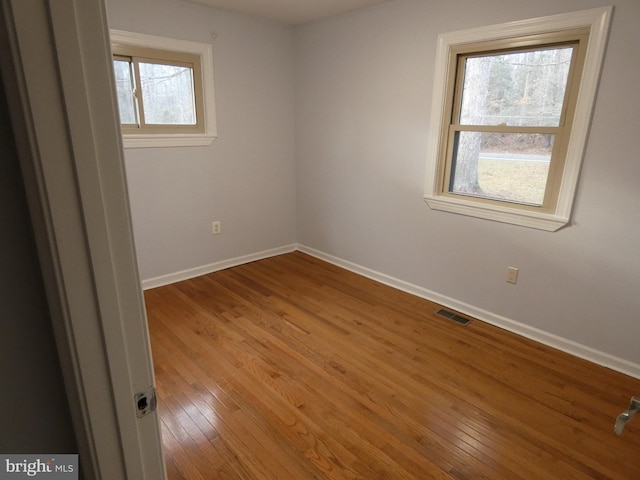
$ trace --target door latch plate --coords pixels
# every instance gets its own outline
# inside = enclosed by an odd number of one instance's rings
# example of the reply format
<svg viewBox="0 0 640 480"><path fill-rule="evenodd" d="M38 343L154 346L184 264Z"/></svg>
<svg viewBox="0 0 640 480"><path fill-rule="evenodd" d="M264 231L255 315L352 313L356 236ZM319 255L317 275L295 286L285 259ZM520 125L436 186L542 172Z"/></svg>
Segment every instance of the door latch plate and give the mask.
<svg viewBox="0 0 640 480"><path fill-rule="evenodd" d="M136 393L134 397L135 402L136 414L139 419L155 411L157 406L157 400L155 387L150 387L146 390L141 392Z"/></svg>

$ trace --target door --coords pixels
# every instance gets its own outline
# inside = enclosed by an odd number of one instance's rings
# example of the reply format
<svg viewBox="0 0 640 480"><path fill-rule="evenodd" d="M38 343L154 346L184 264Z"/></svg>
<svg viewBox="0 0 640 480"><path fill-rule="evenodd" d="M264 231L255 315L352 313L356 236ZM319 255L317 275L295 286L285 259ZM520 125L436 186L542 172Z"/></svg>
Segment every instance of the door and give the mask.
<svg viewBox="0 0 640 480"><path fill-rule="evenodd" d="M2 75L9 95L9 107L34 229L56 341L85 477L100 479L166 479L158 420L149 400L139 401L138 392L153 392L154 379L143 298L137 269L128 202L121 138L116 111L108 30L103 0L0 0L0 42ZM138 418L139 406L146 414Z"/></svg>

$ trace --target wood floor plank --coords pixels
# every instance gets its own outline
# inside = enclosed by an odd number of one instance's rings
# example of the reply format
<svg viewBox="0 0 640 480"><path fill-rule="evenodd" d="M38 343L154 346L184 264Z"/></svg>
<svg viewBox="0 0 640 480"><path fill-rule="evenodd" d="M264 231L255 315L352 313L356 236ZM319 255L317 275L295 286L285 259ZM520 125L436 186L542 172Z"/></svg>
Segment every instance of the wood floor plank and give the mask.
<svg viewBox="0 0 640 480"><path fill-rule="evenodd" d="M213 479L432 479L447 480L480 479L640 479L640 425L631 421L620 438L613 434L614 417L625 409L631 396L640 394L640 381L590 363L476 320L464 327L434 314L440 306L381 284L297 251L145 292L156 375L166 461L170 480Z"/></svg>

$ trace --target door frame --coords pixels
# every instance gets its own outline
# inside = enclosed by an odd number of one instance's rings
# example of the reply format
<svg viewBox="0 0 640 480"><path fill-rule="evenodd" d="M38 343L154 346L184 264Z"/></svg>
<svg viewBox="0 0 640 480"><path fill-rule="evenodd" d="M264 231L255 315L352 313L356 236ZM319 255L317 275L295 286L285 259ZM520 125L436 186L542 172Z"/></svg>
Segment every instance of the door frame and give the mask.
<svg viewBox="0 0 640 480"><path fill-rule="evenodd" d="M0 61L41 267L84 477L109 480L130 479L166 479L158 417L156 411L139 419L136 414L135 394L155 385L143 295L137 268L126 182L123 151L114 88L109 33L104 0L0 0Z"/></svg>

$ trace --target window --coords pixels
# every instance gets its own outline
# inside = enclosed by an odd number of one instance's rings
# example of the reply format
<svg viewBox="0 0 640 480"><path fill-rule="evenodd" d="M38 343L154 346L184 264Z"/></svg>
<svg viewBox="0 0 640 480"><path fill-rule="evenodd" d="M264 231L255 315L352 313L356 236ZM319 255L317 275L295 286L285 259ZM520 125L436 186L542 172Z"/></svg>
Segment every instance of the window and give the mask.
<svg viewBox="0 0 640 480"><path fill-rule="evenodd" d="M201 77L201 71L198 57L194 55L178 54L161 50L126 48L117 46L113 48L114 55L113 59L120 116L123 132L135 134L159 132L172 133L200 133L204 131ZM133 56L137 53L144 56Z"/></svg>
<svg viewBox="0 0 640 480"><path fill-rule="evenodd" d="M215 125L211 58L211 50L209 45L117 31L111 31L116 90L125 147L209 145L215 137Z"/></svg>
<svg viewBox="0 0 640 480"><path fill-rule="evenodd" d="M434 209L554 231L568 223L580 169L595 92L602 61L610 7L442 35L439 39L425 196L427 203Z"/></svg>

